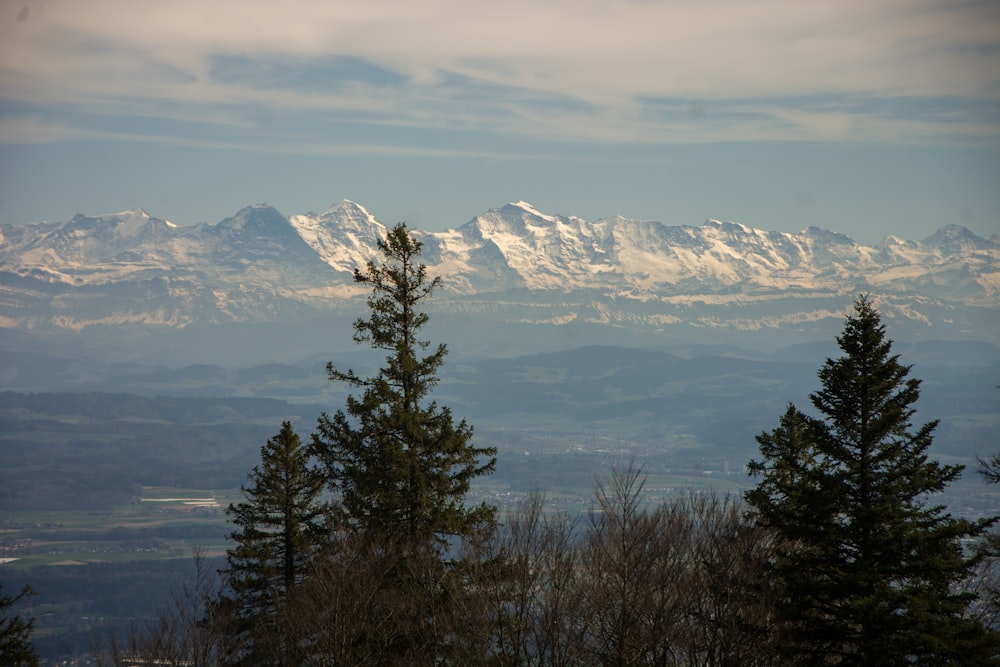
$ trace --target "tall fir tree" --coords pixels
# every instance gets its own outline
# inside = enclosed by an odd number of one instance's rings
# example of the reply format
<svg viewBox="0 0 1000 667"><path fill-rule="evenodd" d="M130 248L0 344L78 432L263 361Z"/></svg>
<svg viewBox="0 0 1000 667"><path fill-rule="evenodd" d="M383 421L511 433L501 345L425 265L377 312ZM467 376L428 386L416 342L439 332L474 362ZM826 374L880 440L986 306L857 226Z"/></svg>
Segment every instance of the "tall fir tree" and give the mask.
<svg viewBox="0 0 1000 667"><path fill-rule="evenodd" d="M420 339L420 331L429 319L421 304L439 284L440 279L427 280L426 266L418 261L422 245L402 224L398 224L379 245L383 262L368 261L365 271L355 269L354 281L372 290L367 300L369 316L355 321L354 342L389 352L384 365L375 376L367 379L327 364L329 378L364 391L360 397L348 396L345 409L320 416L312 450L325 465L330 480L351 525L376 537L406 538L413 544L441 543L452 537L469 536L492 523L496 508L484 504L470 508L465 503L472 479L494 471L495 449L472 446L472 428L463 420L454 422L450 409L428 399L447 351L444 343L425 354L430 342Z"/></svg>
<svg viewBox="0 0 1000 667"><path fill-rule="evenodd" d="M389 352L384 365L369 379L327 364L329 378L363 391L360 397L349 395L344 409L320 416L311 449L324 467L334 495L335 518L343 543L359 541L371 552L364 569L377 584L369 593L368 609L362 618L335 618L333 623L356 628L351 652L360 650L376 665L461 664L459 633L464 596L461 568L453 567L450 550L457 541L478 539L494 528L495 507L483 503L473 507L466 503L472 480L495 469L495 449L474 447L471 427L463 420L455 422L449 409L429 399L447 350L442 343L428 352L429 342L420 337L429 316L422 310L423 302L439 284L439 279L428 280L425 265L418 262L422 244L400 223L378 245L384 258L354 272L354 281L371 289L367 302L369 315L354 322L354 342ZM343 581L357 566L345 569L333 549L329 569L341 583L333 582L335 590L350 590L350 583Z"/></svg>
<svg viewBox="0 0 1000 667"><path fill-rule="evenodd" d="M228 537L236 544L227 551L226 592L214 610L225 617L233 644L228 653L236 664L297 664L287 630L278 628L277 614L305 576L310 555L320 546L325 529L325 478L310 465L309 455L289 422L285 420L279 433L261 448L261 461L249 475L250 484L241 489L246 500L229 506L227 512L237 529Z"/></svg>
<svg viewBox="0 0 1000 667"><path fill-rule="evenodd" d="M845 356L827 360L818 373L823 388L810 397L821 418L809 417L790 405L775 431L758 436L762 460L750 462L749 471L762 480L745 496L759 522L781 536L773 567L783 594L783 648L791 664L881 665L990 665L998 637L966 613L971 599L959 586L975 567L976 557L964 554L962 540L980 537L992 521L971 522L953 517L932 498L960 475L962 466L944 465L928 457L936 420L915 429L911 424L920 384L892 352L881 318L867 295L858 298L837 341Z"/></svg>

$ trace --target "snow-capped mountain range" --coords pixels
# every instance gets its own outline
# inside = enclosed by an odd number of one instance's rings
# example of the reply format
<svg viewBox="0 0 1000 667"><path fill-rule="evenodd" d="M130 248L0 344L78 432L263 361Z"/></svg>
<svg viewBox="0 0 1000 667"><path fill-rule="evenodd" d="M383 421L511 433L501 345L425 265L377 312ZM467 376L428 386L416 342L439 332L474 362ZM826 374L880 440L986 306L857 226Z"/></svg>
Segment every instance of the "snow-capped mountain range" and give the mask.
<svg viewBox="0 0 1000 667"><path fill-rule="evenodd" d="M1000 312L1000 237L984 238L953 224L918 242L889 236L878 246L862 246L845 235L812 227L796 234L754 229L738 223L709 220L700 226L675 226L616 217L593 221L541 212L523 201L479 214L461 227L441 232L418 231L430 275L441 275L444 286L434 305L444 312L479 313L507 322L591 322L627 327L662 327L683 322L689 326L758 329L843 315L846 304L861 291L877 295L889 315L933 326L982 327ZM83 329L96 325L182 327L197 323L264 322L343 307L360 294L351 277L354 268L377 256L376 243L388 229L361 205L345 200L323 212L286 216L267 205L248 206L220 223L179 227L139 209L95 217L77 215L66 222L0 226L0 326L10 329Z"/></svg>

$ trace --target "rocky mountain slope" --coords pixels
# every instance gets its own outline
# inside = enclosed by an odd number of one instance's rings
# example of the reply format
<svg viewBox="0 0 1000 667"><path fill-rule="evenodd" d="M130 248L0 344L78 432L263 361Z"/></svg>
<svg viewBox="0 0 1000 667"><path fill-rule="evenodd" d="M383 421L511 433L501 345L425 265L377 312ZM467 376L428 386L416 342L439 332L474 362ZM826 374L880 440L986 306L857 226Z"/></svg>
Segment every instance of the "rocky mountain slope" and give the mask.
<svg viewBox="0 0 1000 667"><path fill-rule="evenodd" d="M425 245L424 258L432 275L442 275L444 288L434 304L441 311L511 323L590 323L653 330L679 324L705 329L760 330L841 316L855 294L864 291L878 296L888 317L957 332L988 328L1000 309L1000 239L980 237L954 224L919 242L890 236L877 246L861 246L845 235L811 227L797 234L754 229L738 223L709 220L698 228L615 217L594 221L540 212L526 202L517 202L480 214L459 228L440 232L418 232ZM82 329L104 325L119 327L185 327L193 325L292 320L348 307L359 294L351 279L352 270L377 254L376 243L387 228L360 205L346 200L323 212L286 216L266 204L251 206L216 224L178 226L138 210L96 217L77 215L66 222L0 226L0 327L23 330Z"/></svg>

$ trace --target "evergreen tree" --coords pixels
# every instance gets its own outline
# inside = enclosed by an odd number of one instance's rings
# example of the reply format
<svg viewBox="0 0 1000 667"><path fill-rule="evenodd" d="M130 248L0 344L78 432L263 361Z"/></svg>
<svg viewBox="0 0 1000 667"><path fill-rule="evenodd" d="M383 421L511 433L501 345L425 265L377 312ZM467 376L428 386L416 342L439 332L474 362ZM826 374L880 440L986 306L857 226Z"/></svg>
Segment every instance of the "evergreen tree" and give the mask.
<svg viewBox="0 0 1000 667"><path fill-rule="evenodd" d="M790 405L776 430L758 437L763 459L751 462L749 471L762 480L746 497L760 523L775 530L782 539L775 556L775 573L783 589L784 647L791 660L803 664L874 665L988 665L997 637L965 613L971 600L958 586L973 570L976 558L964 555L961 540L980 536L992 521L971 522L953 517L931 499L959 476L961 469L928 459L936 420L914 429L911 425L920 380L908 378L910 367L900 363L885 335L885 327L868 297L858 298L838 343L845 356L827 360L818 374L823 388L810 397L821 418L810 418Z"/></svg>
<svg viewBox="0 0 1000 667"><path fill-rule="evenodd" d="M421 304L439 284L439 279L427 280L425 265L417 262L422 246L400 223L378 245L384 258L354 272L354 281L371 289L367 302L369 315L354 322L354 342L388 352L384 366L370 379L327 365L329 378L363 391L360 397L349 395L344 409L320 416L312 451L322 463L336 499L334 517L343 542L361 541L370 552L362 577L377 584L369 594L366 614L362 618L339 615L331 621L341 627L352 627L351 654L361 651L375 663L404 665L461 663L457 630L465 591L459 570L445 556L456 540L476 539L493 528L495 508L489 505L467 506L465 502L472 480L495 469L495 449L472 446L472 429L463 419L456 424L449 409L429 399L447 350L442 343L428 352L429 343L419 333L428 320ZM329 588L336 591L351 589L343 579L344 570L336 555L330 563L335 580Z"/></svg>
<svg viewBox="0 0 1000 667"><path fill-rule="evenodd" d="M398 224L378 246L384 257L381 265L369 260L365 270L355 269L354 281L371 289L367 302L369 316L355 321L354 342L389 352L385 364L373 378L361 378L352 371L338 370L331 362L327 367L329 378L363 390L361 397L348 396L345 409L332 415L321 414L312 450L325 465L333 489L338 495L351 525L376 537L406 538L412 545L442 542L453 536L468 536L491 524L496 509L490 506L467 507L464 502L473 478L493 472L495 448L477 448L471 444L472 428L463 420L455 424L449 409L426 399L438 380L438 371L447 352L444 343L425 354L430 342L420 339L420 331L429 319L420 307L441 279L427 280L425 265L417 262L422 244L411 235L404 224Z"/></svg>
<svg viewBox="0 0 1000 667"><path fill-rule="evenodd" d="M309 465L309 455L287 420L278 434L261 448L261 462L249 475L250 485L241 488L245 501L229 506L227 511L237 528L229 537L236 545L227 551L226 580L228 591L217 608L229 621L234 645L230 651L235 661L245 664L296 664L289 646L289 636L278 631L275 616L304 576L309 556L323 538L326 507L323 498L325 479Z"/></svg>
<svg viewBox="0 0 1000 667"><path fill-rule="evenodd" d="M26 585L14 596L2 594L2 584L0 584L0 663L14 667L39 665L39 660L31 641L34 623L34 619L24 617L11 611L13 606L22 599L35 594L31 587Z"/></svg>

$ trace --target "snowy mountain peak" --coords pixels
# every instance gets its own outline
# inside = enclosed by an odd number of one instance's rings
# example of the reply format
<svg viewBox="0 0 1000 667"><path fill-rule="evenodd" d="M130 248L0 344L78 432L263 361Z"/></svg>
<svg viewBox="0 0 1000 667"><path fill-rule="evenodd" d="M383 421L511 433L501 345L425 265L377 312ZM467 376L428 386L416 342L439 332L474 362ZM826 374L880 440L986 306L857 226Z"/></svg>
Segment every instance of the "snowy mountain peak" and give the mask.
<svg viewBox="0 0 1000 667"><path fill-rule="evenodd" d="M387 228L380 222L363 206L352 201L346 199L328 208L321 215L293 216L296 222L309 226L318 226L326 228L328 233L342 237L350 235L363 239L374 240L385 236ZM315 221L311 223L302 218L308 218Z"/></svg>
<svg viewBox="0 0 1000 667"><path fill-rule="evenodd" d="M321 215L322 216L348 215L355 216L360 216L366 219L374 220L374 216L362 205L349 199L344 199L339 202L328 207Z"/></svg>
<svg viewBox="0 0 1000 667"><path fill-rule="evenodd" d="M739 222L727 221L722 221L710 218L703 223L703 227L717 229L727 234L746 235L756 235L760 232Z"/></svg>
<svg viewBox="0 0 1000 667"><path fill-rule="evenodd" d="M304 241L317 253L321 260L337 272L352 273L356 267L361 266L375 255L378 241L385 237L387 230L365 207L345 198L319 215L313 213L290 216L289 221Z"/></svg>
<svg viewBox="0 0 1000 667"><path fill-rule="evenodd" d="M100 239L104 242L109 242L113 239L125 239L135 236L154 223L162 222L150 216L145 210L138 208L120 212L91 217L78 213L65 223L59 226L60 233L66 237L88 237L92 239Z"/></svg>
<svg viewBox="0 0 1000 667"><path fill-rule="evenodd" d="M113 217L123 219L132 218L150 219L151 217L145 209L141 207L132 208L113 214L109 214L102 217Z"/></svg>
<svg viewBox="0 0 1000 667"><path fill-rule="evenodd" d="M203 239L203 249L218 264L243 273L254 272L263 276L270 274L281 275L285 279L294 275L297 279L322 269L322 261L292 221L270 205L260 204L241 209L234 216L214 225L199 226L199 240Z"/></svg>
<svg viewBox="0 0 1000 667"><path fill-rule="evenodd" d="M949 226L921 242L889 237L878 247L861 246L845 235L812 226L797 234L761 230L739 223L709 219L700 226L676 226L615 216L592 222L573 216L545 214L523 200L481 213L457 229L435 232L414 231L423 243L429 274L444 277L443 299L459 310L474 302L522 303L537 317L547 317L539 304L577 303L560 318L623 323L631 318L661 324L684 315L684 304L752 303L794 298L854 298L859 290L939 300L950 308L957 302L994 310L1000 303L1000 239L984 239L959 226ZM66 222L0 227L0 323L48 321L53 327L86 326L66 319L62 302L80 302L79 318L89 313L88 293L72 291L95 285L117 285L107 294L124 294L133 286L139 301L127 307L108 297L108 317L118 321L131 307L136 321L170 322L173 327L207 318L210 322L273 318L282 307L321 308L358 293L351 274L376 256L388 229L361 205L346 199L319 213L285 216L268 204L249 205L221 222L180 227L150 216L142 208L93 218L78 213ZM163 311L137 313L147 307L151 280ZM37 306L50 315L22 314L52 295L51 306Z"/></svg>
<svg viewBox="0 0 1000 667"><path fill-rule="evenodd" d="M543 213L530 204L524 201L509 203L499 209L492 209L479 218L494 216L501 218L518 228L527 225L537 227L546 228L556 225L566 219L561 216L557 216Z"/></svg>
<svg viewBox="0 0 1000 667"><path fill-rule="evenodd" d="M812 240L845 245L855 246L858 244L849 236L842 233L827 230L814 226L810 226L802 231L801 235Z"/></svg>
<svg viewBox="0 0 1000 667"><path fill-rule="evenodd" d="M288 220L275 208L266 204L255 204L243 208L233 216L222 221L214 226L217 230L250 231L274 233L288 226Z"/></svg>
<svg viewBox="0 0 1000 667"><path fill-rule="evenodd" d="M991 240L982 238L963 226L955 224L949 224L921 242L925 245L930 246L946 252L958 252L964 250L974 250L996 248L997 244Z"/></svg>
<svg viewBox="0 0 1000 667"><path fill-rule="evenodd" d="M557 218L554 216L542 213L531 204L520 199L519 201L510 203L505 206L504 209L519 209L532 217L549 222L556 222Z"/></svg>

